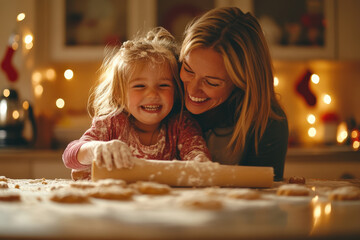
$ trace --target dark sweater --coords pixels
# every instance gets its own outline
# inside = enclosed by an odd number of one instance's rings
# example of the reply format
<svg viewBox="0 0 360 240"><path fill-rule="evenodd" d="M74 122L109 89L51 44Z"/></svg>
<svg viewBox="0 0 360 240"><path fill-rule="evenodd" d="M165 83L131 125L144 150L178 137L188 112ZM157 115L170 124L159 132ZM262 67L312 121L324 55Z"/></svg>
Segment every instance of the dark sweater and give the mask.
<svg viewBox="0 0 360 240"><path fill-rule="evenodd" d="M258 155L255 151L255 137L254 133L248 135L243 152L239 152L233 156L230 155L230 150L226 147L231 138L234 127L234 109L225 103L211 110L199 115L193 115L198 121L202 127L203 133L213 160L214 161L223 164L250 166L270 166L274 168L274 181L281 181L283 178L284 166L288 143L288 135L289 135L287 119L285 113L281 110L276 111L285 118L282 120L269 119L267 126L258 146Z"/></svg>

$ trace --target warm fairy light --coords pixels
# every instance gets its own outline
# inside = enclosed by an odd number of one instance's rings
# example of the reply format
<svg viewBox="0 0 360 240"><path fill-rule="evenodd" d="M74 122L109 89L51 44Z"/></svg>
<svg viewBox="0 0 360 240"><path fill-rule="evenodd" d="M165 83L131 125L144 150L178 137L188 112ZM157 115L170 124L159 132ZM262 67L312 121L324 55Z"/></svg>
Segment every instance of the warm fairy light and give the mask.
<svg viewBox="0 0 360 240"><path fill-rule="evenodd" d="M64 77L68 80L71 80L73 78L74 74L72 70L71 69L67 69L64 73Z"/></svg>
<svg viewBox="0 0 360 240"><path fill-rule="evenodd" d="M328 203L325 205L324 212L327 216L328 215L331 213L332 208L331 207L331 203Z"/></svg>
<svg viewBox="0 0 360 240"><path fill-rule="evenodd" d="M59 109L64 108L65 104L65 102L62 98L58 98L56 101L56 105Z"/></svg>
<svg viewBox="0 0 360 240"><path fill-rule="evenodd" d="M17 42L13 42L11 45L11 46L13 50L17 50L19 46Z"/></svg>
<svg viewBox="0 0 360 240"><path fill-rule="evenodd" d="M322 214L321 207L322 206L318 205L314 208L313 215L313 217L316 219L318 219L321 215Z"/></svg>
<svg viewBox="0 0 360 240"><path fill-rule="evenodd" d="M13 120L14 118L15 120L19 118L20 115L18 111L16 110L15 109L12 113Z"/></svg>
<svg viewBox="0 0 360 240"><path fill-rule="evenodd" d="M352 146L354 150L358 150L360 146L360 142L356 140L356 141L353 142Z"/></svg>
<svg viewBox="0 0 360 240"><path fill-rule="evenodd" d="M274 77L274 85L275 87L279 85L279 81L278 77Z"/></svg>
<svg viewBox="0 0 360 240"><path fill-rule="evenodd" d="M40 83L42 79L42 75L39 71L35 71L34 73L33 71L32 78L32 84L35 85L39 84Z"/></svg>
<svg viewBox="0 0 360 240"><path fill-rule="evenodd" d="M32 42L33 40L33 36L30 34L29 34L25 36L24 39L25 44L28 44Z"/></svg>
<svg viewBox="0 0 360 240"><path fill-rule="evenodd" d="M24 101L22 104L23 109L28 110L29 108L29 102L28 101Z"/></svg>
<svg viewBox="0 0 360 240"><path fill-rule="evenodd" d="M317 202L319 197L317 195L313 198L312 198L311 202L312 200L312 203L316 203ZM314 188L313 191L315 190Z"/></svg>
<svg viewBox="0 0 360 240"><path fill-rule="evenodd" d="M351 133L351 138L355 139L358 138L359 134L360 133L356 130L353 130Z"/></svg>
<svg viewBox="0 0 360 240"><path fill-rule="evenodd" d="M25 47L28 51L29 50L33 47L33 42L30 43L26 44L25 43Z"/></svg>
<svg viewBox="0 0 360 240"><path fill-rule="evenodd" d="M332 100L330 95L326 94L325 94L323 98L324 103L326 104L330 104Z"/></svg>
<svg viewBox="0 0 360 240"><path fill-rule="evenodd" d="M341 122L338 127L337 130L337 141L338 143L342 143L347 139L348 135L347 125L346 122Z"/></svg>
<svg viewBox="0 0 360 240"><path fill-rule="evenodd" d="M54 69L50 68L45 71L45 75L48 80L54 80L56 77L56 73Z"/></svg>
<svg viewBox="0 0 360 240"><path fill-rule="evenodd" d="M348 136L348 135L347 131L341 131L337 136L337 142L339 143L343 143L346 139Z"/></svg>
<svg viewBox="0 0 360 240"><path fill-rule="evenodd" d="M309 128L308 133L309 136L313 138L314 137L316 136L316 129L314 127L310 127L312 128Z"/></svg>
<svg viewBox="0 0 360 240"><path fill-rule="evenodd" d="M40 85L36 85L34 88L34 92L36 97L40 97L42 95L43 91L43 87Z"/></svg>
<svg viewBox="0 0 360 240"><path fill-rule="evenodd" d="M25 13L21 13L17 15L17 21L19 22L24 20L26 16Z"/></svg>
<svg viewBox="0 0 360 240"><path fill-rule="evenodd" d="M307 117L307 122L310 124L314 124L316 120L316 118L313 114L309 114Z"/></svg>
<svg viewBox="0 0 360 240"><path fill-rule="evenodd" d="M31 34L27 34L24 38L25 48L29 50L30 49L33 47L33 36Z"/></svg>
<svg viewBox="0 0 360 240"><path fill-rule="evenodd" d="M311 76L311 80L314 84L318 84L320 80L320 77L316 74L312 74Z"/></svg>
<svg viewBox="0 0 360 240"><path fill-rule="evenodd" d="M4 97L8 97L10 94L10 90L8 89L4 89L3 91L3 95Z"/></svg>

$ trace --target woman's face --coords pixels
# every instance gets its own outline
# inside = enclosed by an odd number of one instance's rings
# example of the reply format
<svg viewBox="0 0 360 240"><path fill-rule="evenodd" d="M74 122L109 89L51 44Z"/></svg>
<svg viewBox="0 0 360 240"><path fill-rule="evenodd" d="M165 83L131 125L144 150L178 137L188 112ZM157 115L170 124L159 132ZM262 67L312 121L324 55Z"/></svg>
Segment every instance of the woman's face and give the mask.
<svg viewBox="0 0 360 240"><path fill-rule="evenodd" d="M194 114L201 114L223 103L229 96L235 87L227 73L222 56L217 52L211 48L197 48L192 50L189 54L184 57L180 73L180 77L184 84L185 94L185 104L187 109Z"/></svg>

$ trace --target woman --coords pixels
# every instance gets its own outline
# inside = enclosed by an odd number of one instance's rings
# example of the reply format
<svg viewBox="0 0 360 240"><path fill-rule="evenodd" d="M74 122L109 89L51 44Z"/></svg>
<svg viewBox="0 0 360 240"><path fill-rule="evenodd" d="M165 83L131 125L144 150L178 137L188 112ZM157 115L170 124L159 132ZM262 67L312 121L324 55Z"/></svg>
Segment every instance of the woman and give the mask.
<svg viewBox="0 0 360 240"><path fill-rule="evenodd" d="M269 51L261 28L257 20L249 13L244 14L241 10L235 7L213 9L191 23L185 31L185 37L181 48L180 59L182 63L180 77L184 84L186 107L200 123L214 162L215 161L225 164L235 164L251 166L273 166L275 175L274 180L282 180L288 137L288 126L286 116L275 96L273 84L273 71Z"/></svg>

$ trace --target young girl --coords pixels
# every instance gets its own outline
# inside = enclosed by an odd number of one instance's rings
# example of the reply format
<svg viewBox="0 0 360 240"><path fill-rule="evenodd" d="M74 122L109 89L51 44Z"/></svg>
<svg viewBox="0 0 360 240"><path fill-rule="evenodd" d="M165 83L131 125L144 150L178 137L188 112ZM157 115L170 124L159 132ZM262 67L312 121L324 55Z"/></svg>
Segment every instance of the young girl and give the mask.
<svg viewBox="0 0 360 240"><path fill-rule="evenodd" d="M166 160L180 159L185 160L209 161L209 154L199 126L186 112L182 113L183 105L183 94L178 73L177 49L175 39L169 32L162 28L154 28L144 37L125 42L122 46L104 60L101 69L102 73L100 79L89 99L90 114L93 118L92 125L79 140L71 141L63 153L63 161L66 167L73 169L72 174L73 179L85 179L90 177L90 171L92 160L100 167L105 167L109 170L116 168L132 168L132 157L151 159Z"/></svg>

